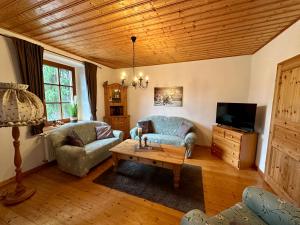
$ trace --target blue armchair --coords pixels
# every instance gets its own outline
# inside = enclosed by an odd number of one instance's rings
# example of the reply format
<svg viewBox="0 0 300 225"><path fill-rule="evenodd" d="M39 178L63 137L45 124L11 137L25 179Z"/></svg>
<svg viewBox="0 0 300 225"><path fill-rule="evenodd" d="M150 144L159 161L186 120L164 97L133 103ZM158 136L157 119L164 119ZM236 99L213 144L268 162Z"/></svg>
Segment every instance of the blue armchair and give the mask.
<svg viewBox="0 0 300 225"><path fill-rule="evenodd" d="M149 133L145 134L150 142L180 146L186 146L186 156L187 158L191 156L193 148L196 142L197 137L194 131L194 126L192 122L183 118L179 117L154 116L150 116L142 119L143 120L151 120L154 129L154 133ZM183 121L191 125L192 129L186 135L184 138L177 136L177 130L181 125ZM137 127L131 129L130 134L132 139L138 140L137 131Z"/></svg>
<svg viewBox="0 0 300 225"><path fill-rule="evenodd" d="M196 209L191 211L184 215L181 221L181 225L300 225L300 209L285 201L280 199L273 194L262 189L255 187L247 187L243 193L243 201L230 208L223 211L215 216L211 217L207 217L202 211Z"/></svg>

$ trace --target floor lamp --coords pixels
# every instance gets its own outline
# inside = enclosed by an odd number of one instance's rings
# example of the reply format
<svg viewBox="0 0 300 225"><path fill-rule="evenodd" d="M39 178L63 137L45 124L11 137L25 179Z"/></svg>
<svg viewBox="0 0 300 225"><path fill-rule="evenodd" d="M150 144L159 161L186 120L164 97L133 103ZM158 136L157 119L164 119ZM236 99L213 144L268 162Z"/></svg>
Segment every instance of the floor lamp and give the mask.
<svg viewBox="0 0 300 225"><path fill-rule="evenodd" d="M11 205L19 203L31 197L35 192L35 188L26 188L22 183L22 172L21 168L22 160L20 152L20 143L19 138L20 134L19 127L22 126L26 126L37 125L44 121L44 107L42 101L35 95L31 92L27 91L28 85L11 83L0 83L0 127L12 127L12 131L13 143L15 153L14 158L15 169L16 187L14 191L7 194L4 198L4 205Z"/></svg>

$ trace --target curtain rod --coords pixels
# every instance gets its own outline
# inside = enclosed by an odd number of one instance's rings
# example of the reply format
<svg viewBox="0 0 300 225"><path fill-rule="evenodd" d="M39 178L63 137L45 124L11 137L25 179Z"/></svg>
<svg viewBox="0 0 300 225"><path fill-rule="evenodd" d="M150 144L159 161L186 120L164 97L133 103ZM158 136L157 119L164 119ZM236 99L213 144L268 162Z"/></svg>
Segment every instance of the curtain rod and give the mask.
<svg viewBox="0 0 300 225"><path fill-rule="evenodd" d="M79 61L82 62L82 61L69 56L64 55L60 53L58 53L54 51L50 50L46 48L44 48L46 51L51 52L58 55L69 58L73 60ZM15 38L15 37L4 34L2 34L0 33L1 36L8 38ZM102 69L102 67L98 65L96 66L101 69ZM22 40L24 40L23 38Z"/></svg>

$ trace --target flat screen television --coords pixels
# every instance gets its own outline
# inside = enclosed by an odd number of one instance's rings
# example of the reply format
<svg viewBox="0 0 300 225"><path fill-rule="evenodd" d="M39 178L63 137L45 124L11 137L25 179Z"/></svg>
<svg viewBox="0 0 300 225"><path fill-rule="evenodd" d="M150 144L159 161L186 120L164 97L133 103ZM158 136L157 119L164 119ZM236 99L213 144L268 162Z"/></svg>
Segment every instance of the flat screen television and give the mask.
<svg viewBox="0 0 300 225"><path fill-rule="evenodd" d="M254 128L256 112L257 104L241 103L224 103L220 102L222 103L217 103L216 123L217 123L221 125L225 125L240 129L246 131L254 131Z"/></svg>

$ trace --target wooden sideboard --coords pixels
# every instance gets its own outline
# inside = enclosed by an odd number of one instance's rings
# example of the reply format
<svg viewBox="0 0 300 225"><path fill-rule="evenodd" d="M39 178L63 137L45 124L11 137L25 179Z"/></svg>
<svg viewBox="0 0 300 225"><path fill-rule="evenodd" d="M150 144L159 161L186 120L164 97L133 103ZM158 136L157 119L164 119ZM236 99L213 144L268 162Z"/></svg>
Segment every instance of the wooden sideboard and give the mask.
<svg viewBox="0 0 300 225"><path fill-rule="evenodd" d="M211 149L212 153L238 169L243 169L255 166L255 162L257 142L257 133L253 132L245 132L227 127L219 126L215 125L217 126L213 126L212 144Z"/></svg>
<svg viewBox="0 0 300 225"><path fill-rule="evenodd" d="M107 81L103 83L104 90L104 94L105 112L104 121L109 124L112 128L116 130L120 130L124 132L124 139L129 138L130 121L130 117L127 113L127 87L123 86L122 85L117 83L111 84L109 85Z"/></svg>

